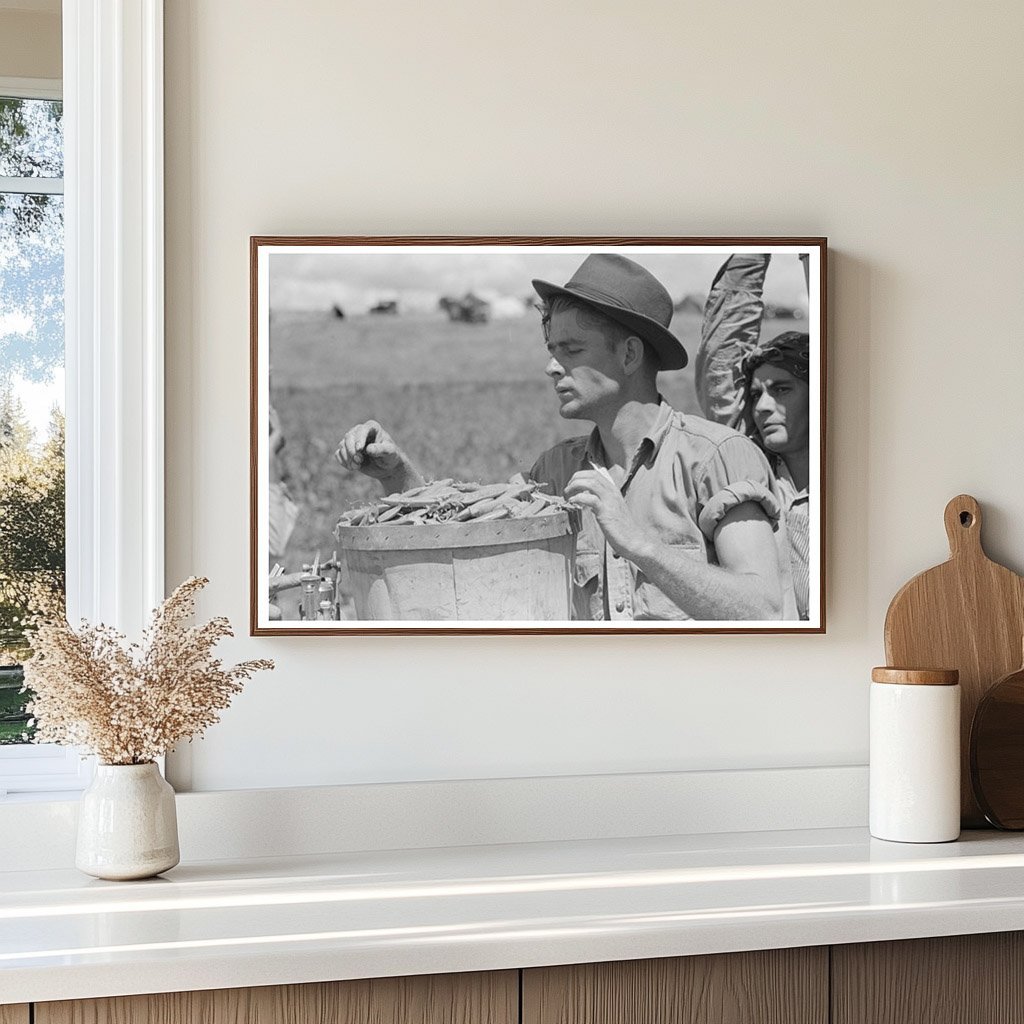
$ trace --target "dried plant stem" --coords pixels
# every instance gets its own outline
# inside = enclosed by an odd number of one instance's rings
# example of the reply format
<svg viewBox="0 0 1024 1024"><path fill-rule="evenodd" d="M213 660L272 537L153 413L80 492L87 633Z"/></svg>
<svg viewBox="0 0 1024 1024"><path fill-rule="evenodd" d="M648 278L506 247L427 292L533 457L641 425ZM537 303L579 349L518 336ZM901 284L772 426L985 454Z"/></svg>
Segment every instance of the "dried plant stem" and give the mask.
<svg viewBox="0 0 1024 1024"><path fill-rule="evenodd" d="M141 643L128 645L124 635L105 625L93 626L84 621L76 631L62 618L43 619L37 626L34 641L35 655L25 663L25 688L35 694L28 708L37 721L36 741L83 747L96 754L104 764L145 764L183 740L198 735L219 720L220 714L255 672L274 668L272 660L248 660L227 669L212 653L217 642L233 634L228 620L220 616L199 627L185 625L195 612L195 597L209 580L193 577L181 584L155 612Z"/></svg>

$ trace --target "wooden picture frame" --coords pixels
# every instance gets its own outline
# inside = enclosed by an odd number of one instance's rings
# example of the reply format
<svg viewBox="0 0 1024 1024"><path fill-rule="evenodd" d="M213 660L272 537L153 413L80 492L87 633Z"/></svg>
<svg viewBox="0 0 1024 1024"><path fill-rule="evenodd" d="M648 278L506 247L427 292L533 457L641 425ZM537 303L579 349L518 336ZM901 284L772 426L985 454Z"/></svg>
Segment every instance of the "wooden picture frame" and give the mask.
<svg viewBox="0 0 1024 1024"><path fill-rule="evenodd" d="M251 634L257 636L380 634L825 633L826 238L255 236L250 239L250 528ZM478 503L487 517L466 510L483 494L469 483L506 486ZM367 470L404 487L389 497ZM533 280L550 302L542 317L530 306L542 303Z"/></svg>

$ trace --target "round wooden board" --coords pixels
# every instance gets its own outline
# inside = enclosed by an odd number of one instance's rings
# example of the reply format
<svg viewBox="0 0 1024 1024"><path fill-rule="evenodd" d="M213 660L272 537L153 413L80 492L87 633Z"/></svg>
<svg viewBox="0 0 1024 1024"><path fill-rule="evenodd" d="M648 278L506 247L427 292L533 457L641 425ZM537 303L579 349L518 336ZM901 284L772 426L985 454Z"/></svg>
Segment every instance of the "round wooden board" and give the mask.
<svg viewBox="0 0 1024 1024"><path fill-rule="evenodd" d="M970 741L970 776L975 798L988 821L1001 829L1024 830L1024 667L1008 675L991 687L979 703L972 726Z"/></svg>

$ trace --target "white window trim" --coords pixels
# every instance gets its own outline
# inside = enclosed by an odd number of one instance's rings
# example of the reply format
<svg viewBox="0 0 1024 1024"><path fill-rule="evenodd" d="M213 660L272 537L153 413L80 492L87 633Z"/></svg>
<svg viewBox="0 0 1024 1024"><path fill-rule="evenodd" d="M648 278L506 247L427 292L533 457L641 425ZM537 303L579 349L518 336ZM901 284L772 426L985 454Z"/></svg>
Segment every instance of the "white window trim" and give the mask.
<svg viewBox="0 0 1024 1024"><path fill-rule="evenodd" d="M38 195L43 194L63 194L64 188L63 178L43 177L8 177L0 176L0 192ZM2 83L0 83L0 95L2 95Z"/></svg>
<svg viewBox="0 0 1024 1024"><path fill-rule="evenodd" d="M12 794L46 794L49 799L63 799L84 789L92 779L95 759L81 756L75 749L46 744L26 744L0 747L0 801Z"/></svg>
<svg viewBox="0 0 1024 1024"><path fill-rule="evenodd" d="M19 77L8 77L0 76L0 96L30 99L59 100L63 97L62 81L58 79Z"/></svg>
<svg viewBox="0 0 1024 1024"><path fill-rule="evenodd" d="M17 78L0 76L0 96L53 101L62 99L62 84L59 80L47 79ZM0 192L28 194L64 194L64 178L48 177L14 177L0 176Z"/></svg>
<svg viewBox="0 0 1024 1024"><path fill-rule="evenodd" d="M163 0L63 0L63 84L65 140L65 272L67 516L67 599L69 620L103 621L137 637L152 608L164 597L163 324ZM0 792L50 792L83 788L93 768L73 751L42 747L26 756L24 746L0 750ZM27 89L39 86L35 80L6 80ZM37 769L25 772L26 757Z"/></svg>

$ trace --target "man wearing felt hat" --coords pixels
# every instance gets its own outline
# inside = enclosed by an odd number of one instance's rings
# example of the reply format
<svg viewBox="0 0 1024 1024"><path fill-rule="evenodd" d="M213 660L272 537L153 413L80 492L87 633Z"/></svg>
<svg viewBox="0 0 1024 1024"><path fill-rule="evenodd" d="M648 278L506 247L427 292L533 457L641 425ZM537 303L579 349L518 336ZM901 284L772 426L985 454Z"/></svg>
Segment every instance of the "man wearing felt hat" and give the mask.
<svg viewBox="0 0 1024 1024"><path fill-rule="evenodd" d="M687 352L669 328L673 311L672 298L655 276L636 262L615 252L589 254L564 287L536 279L532 284L540 297L544 337L549 356L545 370L565 418L594 422L591 434L561 442L541 455L528 475L584 507L574 569L574 614L578 619L720 620L772 620L796 617L789 580L780 564L775 536L780 516L765 456L750 439L727 427L677 412L662 399L657 389L657 372L685 367ZM337 452L341 464L380 479L387 490L401 491L421 483L423 478L381 425L371 420L348 431Z"/></svg>

